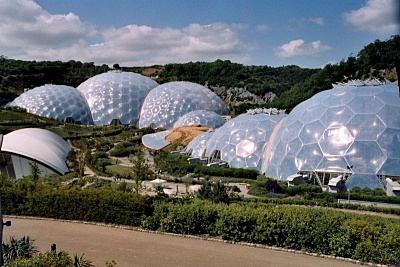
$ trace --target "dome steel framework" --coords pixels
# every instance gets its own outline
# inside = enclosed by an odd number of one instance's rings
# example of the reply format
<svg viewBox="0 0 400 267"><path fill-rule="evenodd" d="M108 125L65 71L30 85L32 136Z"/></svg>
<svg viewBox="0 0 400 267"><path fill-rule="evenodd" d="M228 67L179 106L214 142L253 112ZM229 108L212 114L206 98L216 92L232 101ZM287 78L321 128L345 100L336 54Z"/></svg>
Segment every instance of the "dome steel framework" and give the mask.
<svg viewBox="0 0 400 267"><path fill-rule="evenodd" d="M384 178L388 176L400 176L400 103L399 90L397 84L385 84L378 86L367 86L362 81L344 85L337 85L332 89L321 92L296 106L278 127L274 138L269 141L270 149L265 149L263 165L261 171L267 176L281 180L286 180L288 176L301 172L321 173L336 176L340 175L347 176L346 186L347 190L355 187L383 188Z"/></svg>

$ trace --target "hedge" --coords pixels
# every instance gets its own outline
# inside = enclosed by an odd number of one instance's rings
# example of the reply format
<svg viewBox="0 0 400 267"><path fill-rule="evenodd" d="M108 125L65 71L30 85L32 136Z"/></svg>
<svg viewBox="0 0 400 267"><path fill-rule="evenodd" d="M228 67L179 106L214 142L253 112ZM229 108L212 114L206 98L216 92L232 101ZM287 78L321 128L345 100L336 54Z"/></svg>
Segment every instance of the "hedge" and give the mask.
<svg viewBox="0 0 400 267"><path fill-rule="evenodd" d="M400 224L398 219L386 219L378 217L311 208L294 206L275 205L258 203L236 204L227 205L204 202L196 199L182 203L173 203L159 202L155 203L153 216L145 219L142 224L144 228L182 234L208 234L213 236L217 235L226 240L231 240L237 242L249 242L330 255L351 258L367 262L400 265Z"/></svg>
<svg viewBox="0 0 400 267"><path fill-rule="evenodd" d="M74 220L91 221L115 224L138 226L140 225L142 216L147 216L151 215L153 211L152 204L153 199L147 196L137 196L133 194L109 189L103 190L94 189L84 190L72 190L36 191L24 196L22 191L10 190L3 189L2 196L2 207L5 214L45 217L52 218Z"/></svg>
<svg viewBox="0 0 400 267"><path fill-rule="evenodd" d="M229 240L237 242L250 242L342 257L346 257L368 262L396 265L400 264L400 224L398 219L385 219L380 217L341 212L312 207L305 207L290 205L282 205L283 201L278 199L273 203L264 203L258 200L237 202L229 205L220 203L216 204L198 199L167 199L136 195L131 193L106 189L91 189L79 190L74 188L70 189L55 190L28 183L17 186L7 187L3 186L1 194L4 214L9 214L44 217L73 220L92 221L113 224L129 225L149 229L181 234L185 234L218 236L225 240Z"/></svg>

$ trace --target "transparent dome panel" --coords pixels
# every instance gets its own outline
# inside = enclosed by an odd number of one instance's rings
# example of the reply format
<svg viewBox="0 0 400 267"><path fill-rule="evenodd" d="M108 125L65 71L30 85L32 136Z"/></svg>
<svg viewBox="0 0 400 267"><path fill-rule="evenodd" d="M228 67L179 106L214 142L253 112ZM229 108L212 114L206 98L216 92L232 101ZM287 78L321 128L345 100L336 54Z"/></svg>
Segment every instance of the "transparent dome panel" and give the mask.
<svg viewBox="0 0 400 267"><path fill-rule="evenodd" d="M351 110L346 106L336 106L338 107L328 108L321 117L321 121L325 126L326 127L335 127L345 125L354 117L354 112Z"/></svg>
<svg viewBox="0 0 400 267"><path fill-rule="evenodd" d="M377 140L381 133L385 130L386 126L383 123L378 117L377 115L373 114L356 114L348 124L347 127L352 134L355 138L355 140L367 140L365 141L373 140Z"/></svg>
<svg viewBox="0 0 400 267"><path fill-rule="evenodd" d="M395 106L389 105L384 106L377 114L381 119L387 127L393 128L400 129L400 116L392 116L395 114L400 114L400 103L399 106Z"/></svg>
<svg viewBox="0 0 400 267"><path fill-rule="evenodd" d="M383 187L380 182L376 175L372 174L357 173L350 176L350 177L346 183L346 188L351 190L355 187L358 187L362 189L365 188L369 188L372 190L378 188L383 189Z"/></svg>
<svg viewBox="0 0 400 267"><path fill-rule="evenodd" d="M393 129L387 128L382 134L379 138L378 141L379 146L380 146L385 154L389 158L400 158L400 130L398 129Z"/></svg>
<svg viewBox="0 0 400 267"><path fill-rule="evenodd" d="M384 105L384 104L381 100L376 97L372 96L359 96L351 101L350 102L348 106L355 113L373 113L373 114L379 111Z"/></svg>
<svg viewBox="0 0 400 267"><path fill-rule="evenodd" d="M307 145L305 146L301 149L296 157L296 163L298 170L306 170L304 171L312 170L316 169L316 168L322 159L323 156L319 146L316 144L310 144L312 145Z"/></svg>
<svg viewBox="0 0 400 267"><path fill-rule="evenodd" d="M303 144L306 144L317 143L319 139L323 133L325 129L324 125L319 121L314 121L312 122L304 125L303 129L300 132L299 137Z"/></svg>
<svg viewBox="0 0 400 267"><path fill-rule="evenodd" d="M316 170L326 172L347 172L347 166L349 166L349 165L346 160L343 156L325 156L327 157L323 157L321 161L317 167Z"/></svg>
<svg viewBox="0 0 400 267"><path fill-rule="evenodd" d="M320 146L324 155L327 156L343 156L353 142L355 140L346 127L342 126L337 127L332 127L325 130L319 141Z"/></svg>
<svg viewBox="0 0 400 267"><path fill-rule="evenodd" d="M378 171L378 174L381 175L387 175L396 176L400 176L400 159L398 158L388 158L382 166Z"/></svg>
<svg viewBox="0 0 400 267"><path fill-rule="evenodd" d="M376 142L372 141L355 141L346 153L345 157L348 163L353 166L353 171L359 173L376 173L382 165L386 159L386 157Z"/></svg>

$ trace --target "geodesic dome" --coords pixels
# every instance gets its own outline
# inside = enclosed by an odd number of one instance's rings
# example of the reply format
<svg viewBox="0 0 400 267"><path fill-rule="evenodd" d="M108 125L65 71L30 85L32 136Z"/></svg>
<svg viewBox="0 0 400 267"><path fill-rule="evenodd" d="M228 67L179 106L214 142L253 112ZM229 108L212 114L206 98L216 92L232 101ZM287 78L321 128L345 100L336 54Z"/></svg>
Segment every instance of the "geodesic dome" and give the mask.
<svg viewBox="0 0 400 267"><path fill-rule="evenodd" d="M226 122L222 127L218 128L207 142L205 157L212 157L216 152L220 155L220 159L227 162L231 168L239 168L254 169L260 171L261 169L263 153L265 147L275 126L286 115L269 115L261 113L262 114L243 114Z"/></svg>
<svg viewBox="0 0 400 267"><path fill-rule="evenodd" d="M186 151L191 157L196 158L200 158L203 156L206 146L208 140L210 139L214 132L208 131L197 136L189 143L185 149L185 153Z"/></svg>
<svg viewBox="0 0 400 267"><path fill-rule="evenodd" d="M140 109L145 98L149 91L158 85L155 81L145 76L139 74L128 72L113 71L101 74L90 78L81 84L77 88L86 98L93 117L94 124L99 126L112 124L137 125L139 119Z"/></svg>
<svg viewBox="0 0 400 267"><path fill-rule="evenodd" d="M17 106L26 109L28 113L30 113L44 117L52 118L75 123L87 125L92 125L93 123L92 117L86 101L83 95L76 89L72 87L63 85L54 85L50 84L34 88L25 92L11 102L8 106Z"/></svg>
<svg viewBox="0 0 400 267"><path fill-rule="evenodd" d="M225 120L218 114L212 111L206 110L196 110L186 114L181 117L174 123L173 128L181 127L184 126L195 125L206 126L212 128L218 128L224 124Z"/></svg>
<svg viewBox="0 0 400 267"><path fill-rule="evenodd" d="M326 174L347 174L349 178L346 183L346 188L350 189L356 186L373 188L383 188L381 181L384 176L400 176L400 102L399 89L396 84L385 84L378 86L364 86L367 84L356 80L348 85L339 85L330 90L321 92L296 106L292 111L282 122L276 131L275 138L268 143L271 147L265 152L262 170L266 176L282 180L286 180L288 176L300 172L318 172Z"/></svg>
<svg viewBox="0 0 400 267"><path fill-rule="evenodd" d="M139 128L143 128L152 126L169 129L181 117L189 112L202 109L203 110L209 110L221 115L228 115L229 111L223 101L213 92L205 87L195 83L187 82L170 82L158 86L150 91L143 103L140 115Z"/></svg>

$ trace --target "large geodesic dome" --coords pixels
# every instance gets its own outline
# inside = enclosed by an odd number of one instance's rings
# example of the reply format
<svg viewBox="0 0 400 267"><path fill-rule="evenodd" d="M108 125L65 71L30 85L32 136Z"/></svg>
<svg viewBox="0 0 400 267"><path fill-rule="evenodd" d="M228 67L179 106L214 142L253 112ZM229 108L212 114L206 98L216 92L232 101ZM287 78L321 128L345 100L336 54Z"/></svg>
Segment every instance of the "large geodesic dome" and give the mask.
<svg viewBox="0 0 400 267"><path fill-rule="evenodd" d="M228 115L229 111L223 101L213 92L205 87L195 83L187 82L170 82L158 86L150 91L143 103L140 115L139 128L142 128L152 126L169 129L182 116L192 111L199 110L209 110L221 115Z"/></svg>
<svg viewBox="0 0 400 267"><path fill-rule="evenodd" d="M380 82L368 83L357 81L350 84L336 86L332 89L318 93L310 99L296 106L292 111L282 122L277 129L273 139L269 143L271 149L266 149L262 169L265 175L277 179L286 180L289 175L304 172L308 172L320 177L327 175L327 179L340 175L348 178L345 185L348 190L355 187L383 188L384 178L392 176L400 177L400 99L398 85L389 83L376 86Z"/></svg>
<svg viewBox="0 0 400 267"><path fill-rule="evenodd" d="M83 95L76 89L72 87L63 85L54 85L50 84L34 88L25 92L11 102L8 106L17 106L25 109L30 113L44 117L52 118L75 123L87 125L92 125L93 123L92 117L86 101Z"/></svg>
<svg viewBox="0 0 400 267"><path fill-rule="evenodd" d="M212 128L218 128L224 124L225 122L224 118L223 118L218 114L213 111L205 110L196 110L186 114L181 117L174 123L173 128L181 127L184 126L195 125L206 126Z"/></svg>
<svg viewBox="0 0 400 267"><path fill-rule="evenodd" d="M145 76L136 73L116 71L112 71L106 73L100 74L90 78L78 86L77 90L81 91L87 100L93 118L94 124L100 126L104 125L117 124L130 125L137 126L141 107L144 100L149 91L158 85L155 81Z"/></svg>
<svg viewBox="0 0 400 267"><path fill-rule="evenodd" d="M263 152L265 147L270 137L275 126L286 115L270 115L262 113L260 114L243 114L227 122L215 131L213 135L207 142L205 156L210 158L219 157L219 159L228 163L230 167L237 168L253 169L261 171Z"/></svg>

